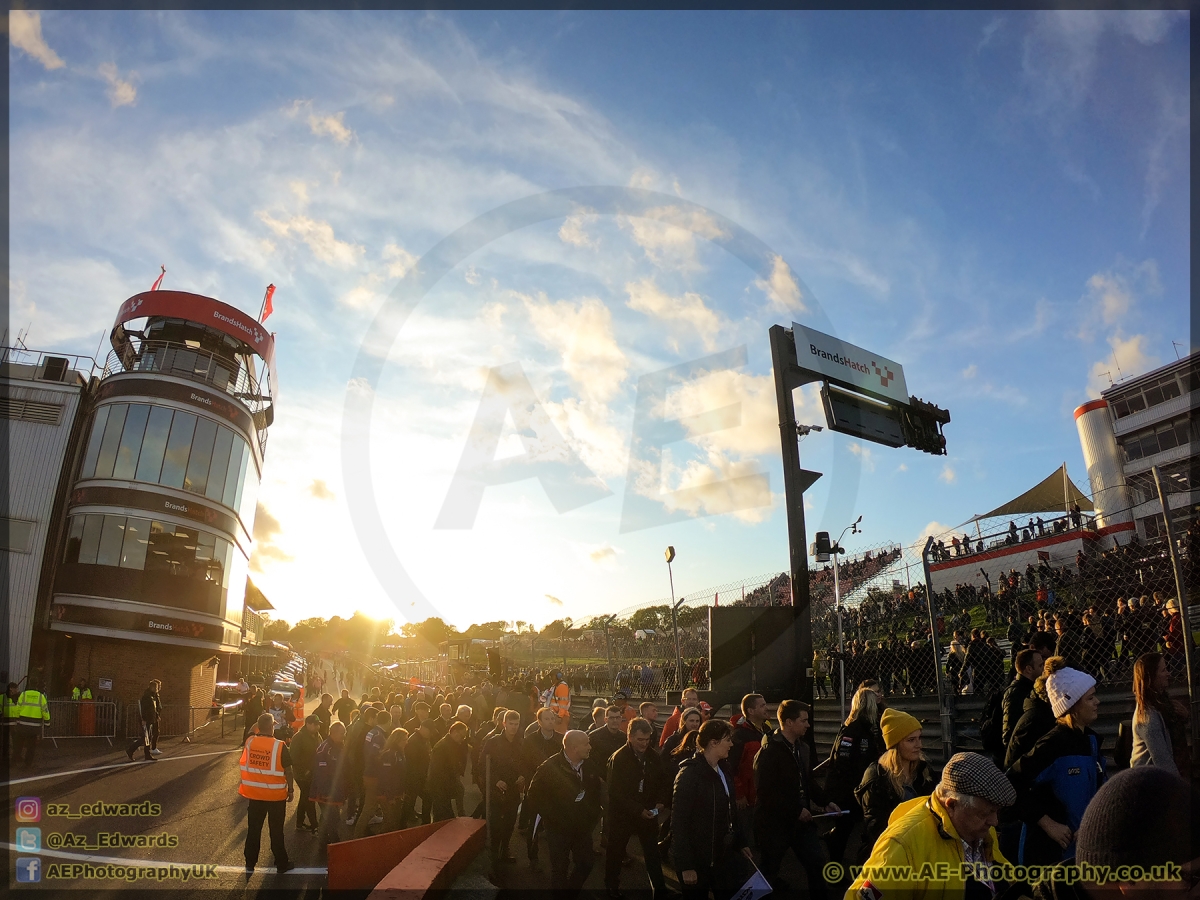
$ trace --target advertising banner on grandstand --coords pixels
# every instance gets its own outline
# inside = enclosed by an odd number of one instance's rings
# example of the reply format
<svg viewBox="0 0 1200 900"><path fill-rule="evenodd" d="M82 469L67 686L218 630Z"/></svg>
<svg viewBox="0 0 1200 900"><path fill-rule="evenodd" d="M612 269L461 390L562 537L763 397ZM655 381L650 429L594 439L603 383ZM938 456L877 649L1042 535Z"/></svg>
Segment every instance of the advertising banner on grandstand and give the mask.
<svg viewBox="0 0 1200 900"><path fill-rule="evenodd" d="M886 400L908 404L909 397L901 365L881 355L796 323L792 324L798 364L800 368L815 372L835 383Z"/></svg>

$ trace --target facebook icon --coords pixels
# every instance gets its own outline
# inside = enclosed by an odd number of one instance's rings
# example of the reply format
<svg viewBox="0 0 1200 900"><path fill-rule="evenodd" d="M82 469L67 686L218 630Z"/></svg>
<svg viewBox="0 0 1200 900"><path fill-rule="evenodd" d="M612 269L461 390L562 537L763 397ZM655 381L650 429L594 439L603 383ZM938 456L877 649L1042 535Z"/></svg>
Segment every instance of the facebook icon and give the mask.
<svg viewBox="0 0 1200 900"><path fill-rule="evenodd" d="M16 861L16 881L19 883L31 883L40 882L41 876L41 872L40 859L36 857L19 857Z"/></svg>

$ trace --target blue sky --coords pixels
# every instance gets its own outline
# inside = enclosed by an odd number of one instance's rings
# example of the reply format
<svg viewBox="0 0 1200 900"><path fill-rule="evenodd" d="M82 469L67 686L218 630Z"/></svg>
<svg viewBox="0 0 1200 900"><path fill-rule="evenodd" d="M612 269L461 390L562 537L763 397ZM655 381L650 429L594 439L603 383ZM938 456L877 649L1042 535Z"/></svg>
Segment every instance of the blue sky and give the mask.
<svg viewBox="0 0 1200 900"><path fill-rule="evenodd" d="M839 530L862 513L864 546L916 540L1008 500L1066 461L1077 483L1087 488L1071 410L1110 382L1174 358L1171 342L1188 340L1188 15L1168 13L48 13L13 16L11 58L11 320L34 347L92 353L122 299L147 288L165 262L165 286L216 296L253 314L273 281L282 393L264 470L254 576L286 619L362 611L397 619L435 611L451 622L579 617L665 595L662 547L676 545L679 592L786 568L786 532L767 327L796 319L902 362L910 391L951 410L948 459L815 433L800 445L805 467L827 473L807 495L809 530ZM388 296L423 271L417 261L447 235L501 205L551 190L589 186L649 189L664 196L635 215L608 215L579 203L562 216L500 236L460 261L421 299L389 348L371 344L397 302ZM497 457L530 456L538 473L565 466L576 505L560 513L537 478L487 488L469 528L435 528L488 387L491 369L524 375L500 400L537 406L526 442L506 418ZM741 347L746 364L705 373L669 390L659 412L672 419L737 404L732 427L701 433L695 419L654 468L634 453L634 493L660 504L664 525L621 531L640 377ZM343 408L364 389L373 399L370 433L346 438L370 447L370 491L384 534L365 537L362 496L343 470ZM725 250L726 221L758 239L772 254L758 272ZM374 386L351 379L363 343L385 361ZM796 395L801 421L824 422L810 391ZM378 563L379 544L392 547L405 577Z"/></svg>

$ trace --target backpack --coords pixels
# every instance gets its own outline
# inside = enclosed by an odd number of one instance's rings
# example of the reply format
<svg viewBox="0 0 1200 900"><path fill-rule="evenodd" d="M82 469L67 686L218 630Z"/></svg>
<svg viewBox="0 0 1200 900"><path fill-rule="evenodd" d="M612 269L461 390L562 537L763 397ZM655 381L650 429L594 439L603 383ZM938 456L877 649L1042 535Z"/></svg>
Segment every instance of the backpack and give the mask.
<svg viewBox="0 0 1200 900"><path fill-rule="evenodd" d="M985 702L980 721L980 735L984 753L996 758L1004 753L1003 732L1003 721L1005 688L1000 688L993 691Z"/></svg>

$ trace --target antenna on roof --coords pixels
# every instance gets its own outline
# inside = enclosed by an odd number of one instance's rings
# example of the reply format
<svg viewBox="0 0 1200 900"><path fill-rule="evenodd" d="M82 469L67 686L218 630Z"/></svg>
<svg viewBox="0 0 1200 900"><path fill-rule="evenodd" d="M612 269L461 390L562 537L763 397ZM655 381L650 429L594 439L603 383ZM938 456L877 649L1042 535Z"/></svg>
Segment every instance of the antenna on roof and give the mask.
<svg viewBox="0 0 1200 900"><path fill-rule="evenodd" d="M1178 361L1180 358L1179 349L1180 344L1173 340L1171 342L1175 351Z"/></svg>
<svg viewBox="0 0 1200 900"><path fill-rule="evenodd" d="M1119 361L1117 360L1117 356L1114 347L1113 353L1114 363L1116 368L1118 372L1118 380L1123 380L1124 377L1119 365ZM1111 381L1111 375L1110 378Z"/></svg>

